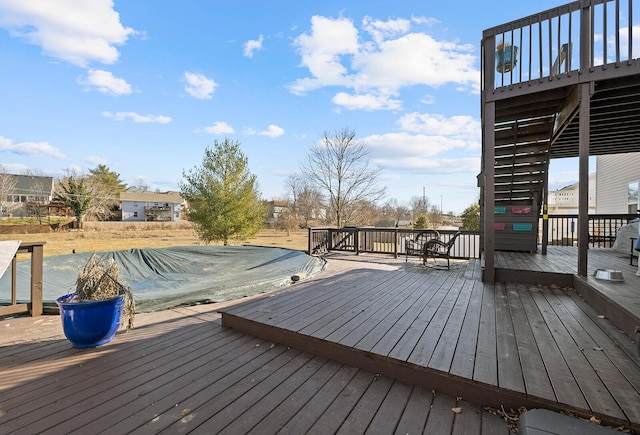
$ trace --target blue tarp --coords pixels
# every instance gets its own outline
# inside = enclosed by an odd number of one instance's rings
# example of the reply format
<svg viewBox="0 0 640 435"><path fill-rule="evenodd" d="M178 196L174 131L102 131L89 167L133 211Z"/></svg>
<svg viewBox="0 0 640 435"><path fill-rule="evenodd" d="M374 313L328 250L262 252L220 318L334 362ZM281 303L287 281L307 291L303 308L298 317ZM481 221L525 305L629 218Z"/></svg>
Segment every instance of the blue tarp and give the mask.
<svg viewBox="0 0 640 435"><path fill-rule="evenodd" d="M293 275L313 276L324 268L325 260L301 252L280 248L249 246L188 246L153 249L136 249L98 253L102 258L114 258L118 266L120 275L132 288L138 312L153 311L184 305L225 301L270 291L289 284ZM74 290L78 270L84 265L92 253L78 253L60 256L45 257L43 276L43 302L51 307L56 298ZM18 263L17 289L19 301L30 300L30 261ZM0 303L9 303L11 279L10 272L0 278Z"/></svg>

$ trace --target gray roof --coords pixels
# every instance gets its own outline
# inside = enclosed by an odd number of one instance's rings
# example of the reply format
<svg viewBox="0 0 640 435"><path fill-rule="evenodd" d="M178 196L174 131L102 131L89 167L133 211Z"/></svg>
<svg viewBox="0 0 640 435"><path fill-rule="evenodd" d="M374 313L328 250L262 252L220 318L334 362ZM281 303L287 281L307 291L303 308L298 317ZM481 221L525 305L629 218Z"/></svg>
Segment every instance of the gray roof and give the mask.
<svg viewBox="0 0 640 435"><path fill-rule="evenodd" d="M53 190L53 177L43 176L21 175L9 175L16 179L16 186L12 193L18 195L41 196L51 197Z"/></svg>
<svg viewBox="0 0 640 435"><path fill-rule="evenodd" d="M181 204L183 200L179 192L164 192L160 193L156 192L146 192L142 193L132 192L120 192L120 201L129 201L161 203L166 203Z"/></svg>

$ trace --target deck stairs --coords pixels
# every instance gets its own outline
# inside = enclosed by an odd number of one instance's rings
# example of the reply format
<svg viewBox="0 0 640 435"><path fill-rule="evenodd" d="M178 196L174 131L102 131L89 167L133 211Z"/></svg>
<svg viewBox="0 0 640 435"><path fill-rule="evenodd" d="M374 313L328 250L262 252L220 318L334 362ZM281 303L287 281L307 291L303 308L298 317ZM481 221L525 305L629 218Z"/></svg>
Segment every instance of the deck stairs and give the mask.
<svg viewBox="0 0 640 435"><path fill-rule="evenodd" d="M570 88L560 88L537 95L497 101L495 119L494 177L496 224L496 250L536 251L537 243L538 220L547 191L549 162L552 154L553 141L575 118L577 111L576 97Z"/></svg>

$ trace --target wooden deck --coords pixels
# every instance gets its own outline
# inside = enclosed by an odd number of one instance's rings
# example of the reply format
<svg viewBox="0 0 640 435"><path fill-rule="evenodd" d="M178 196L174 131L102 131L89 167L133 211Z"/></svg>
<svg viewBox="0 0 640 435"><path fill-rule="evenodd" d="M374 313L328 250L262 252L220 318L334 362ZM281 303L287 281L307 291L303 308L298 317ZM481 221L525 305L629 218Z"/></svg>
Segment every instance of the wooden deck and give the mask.
<svg viewBox="0 0 640 435"><path fill-rule="evenodd" d="M605 248L591 248L588 254L588 272L586 277L577 277L577 248L571 247L549 246L547 256L540 253L504 252L496 252L496 278L501 281L524 282L532 284L571 286L593 306L631 337L635 337L636 329L640 324L640 276L637 276L638 266L630 266L628 254ZM595 279L592 275L596 269L613 269L623 271L624 282L612 282Z"/></svg>
<svg viewBox="0 0 640 435"><path fill-rule="evenodd" d="M298 434L359 433L508 434L507 423L463 397L450 396L343 363L290 346L222 327L216 305L209 305L136 315L136 328L128 333L119 333L112 342L94 349L73 349L64 337L58 316L4 318L0 331L0 433L79 433L217 433ZM398 267L370 264L367 270L348 273L355 266L344 261L337 270L343 276L315 279L305 285L318 289L346 288L367 281L373 270L382 273L378 292L388 280L382 276ZM417 289L416 273L408 273L405 282ZM297 295L296 291L282 294L287 298Z"/></svg>
<svg viewBox="0 0 640 435"><path fill-rule="evenodd" d="M483 284L479 279L479 261L459 263L450 271L426 267L410 262L403 269L386 271L361 269L319 281L302 284L292 291L223 309L223 325L392 378L484 405L514 407L538 407L571 412L584 417L596 416L611 424L640 428L640 363L634 354L624 350L635 349L633 343L603 316L586 303L575 291L555 285L550 287L512 283Z"/></svg>

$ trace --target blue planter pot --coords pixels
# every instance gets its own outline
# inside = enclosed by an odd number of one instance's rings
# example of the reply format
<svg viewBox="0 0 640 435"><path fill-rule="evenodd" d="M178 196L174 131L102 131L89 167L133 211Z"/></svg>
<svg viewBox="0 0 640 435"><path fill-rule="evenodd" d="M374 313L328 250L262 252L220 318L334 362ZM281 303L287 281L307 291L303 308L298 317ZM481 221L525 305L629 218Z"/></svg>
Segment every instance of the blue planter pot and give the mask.
<svg viewBox="0 0 640 435"><path fill-rule="evenodd" d="M112 340L120 325L124 303L124 295L104 300L92 301L82 301L68 302L76 293L70 293L55 300L60 310L60 314L65 335L75 348L86 348L99 346Z"/></svg>

